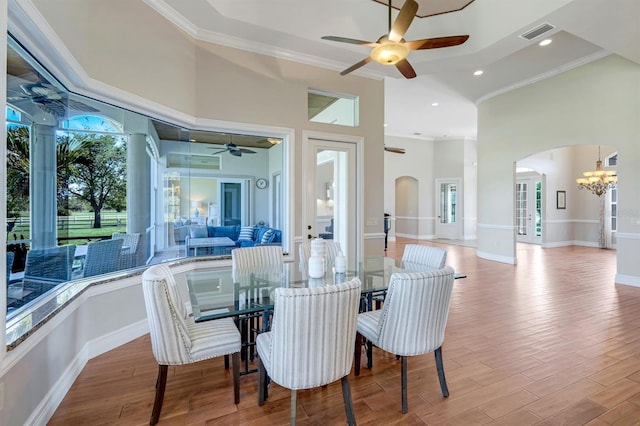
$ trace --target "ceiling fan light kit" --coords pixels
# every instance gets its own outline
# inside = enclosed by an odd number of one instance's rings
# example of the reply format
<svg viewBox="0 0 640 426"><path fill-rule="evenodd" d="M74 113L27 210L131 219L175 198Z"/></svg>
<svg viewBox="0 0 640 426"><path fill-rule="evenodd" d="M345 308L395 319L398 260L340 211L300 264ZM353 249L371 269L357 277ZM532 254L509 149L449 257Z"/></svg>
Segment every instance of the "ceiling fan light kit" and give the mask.
<svg viewBox="0 0 640 426"><path fill-rule="evenodd" d="M408 47L404 44L387 40L373 49L370 55L373 60L384 65L394 65L407 57L410 51Z"/></svg>
<svg viewBox="0 0 640 426"><path fill-rule="evenodd" d="M377 42L371 42L355 39L333 36L323 36L322 39L339 42L374 47L368 57L344 70L339 74L346 75L373 61L386 65L395 65L402 75L408 79L416 77L415 71L406 58L412 50L423 50L455 46L464 43L470 36L464 35L407 41L403 38L415 16L419 6L415 0L406 0L394 22L391 25L391 0L388 1L389 20L389 33L379 38Z"/></svg>

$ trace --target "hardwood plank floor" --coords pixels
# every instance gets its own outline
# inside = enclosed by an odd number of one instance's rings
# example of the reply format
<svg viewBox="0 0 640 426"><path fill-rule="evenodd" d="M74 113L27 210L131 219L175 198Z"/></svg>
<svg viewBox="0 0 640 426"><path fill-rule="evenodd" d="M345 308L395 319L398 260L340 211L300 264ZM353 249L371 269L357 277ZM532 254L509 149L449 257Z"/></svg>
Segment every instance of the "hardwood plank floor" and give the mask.
<svg viewBox="0 0 640 426"><path fill-rule="evenodd" d="M405 243L433 244L448 249L448 264L469 277L455 283L443 352L444 364L450 392L450 398L441 397L433 354L409 358L408 415L400 412L400 365L394 356L375 349L373 370L363 369L359 377L349 376L356 417L360 425L476 425L640 425L640 288L614 284L616 251L579 247L542 249L538 246L521 244L517 248L518 266L477 259L474 248L421 241L400 240L389 244L388 256L401 257ZM49 425L148 425L153 400L157 367L146 335L89 361L50 421ZM289 420L289 391L275 385L271 385L269 399L262 408L257 405L256 374L241 377L241 404L233 404L230 371L224 370L222 358L170 369L160 425L264 425L287 424ZM302 425L345 424L340 382L325 387L298 393L298 422Z"/></svg>

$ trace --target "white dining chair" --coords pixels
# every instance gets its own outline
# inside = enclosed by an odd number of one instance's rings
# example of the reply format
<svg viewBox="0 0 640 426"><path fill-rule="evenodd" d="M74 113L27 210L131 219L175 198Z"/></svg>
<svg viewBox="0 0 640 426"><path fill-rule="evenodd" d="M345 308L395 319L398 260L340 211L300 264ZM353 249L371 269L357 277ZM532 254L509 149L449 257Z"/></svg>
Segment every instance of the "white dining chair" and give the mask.
<svg viewBox="0 0 640 426"><path fill-rule="evenodd" d="M336 285L310 288L276 288L275 294L274 314L271 331L259 334L256 342L259 357L258 402L261 407L268 396L268 378L277 384L291 390L291 424L296 424L297 390L324 386L341 378L343 396L348 424L356 425L352 404L348 376L351 370L353 361L353 344L355 337L357 316L361 293L361 283L357 277L350 281Z"/></svg>
<svg viewBox="0 0 640 426"><path fill-rule="evenodd" d="M442 269L445 265L447 253L446 250L433 246L413 244L407 244L405 247L402 258L402 263L411 263L425 265L437 269Z"/></svg>
<svg viewBox="0 0 640 426"><path fill-rule="evenodd" d="M333 265L336 255L341 251L341 247L339 241L329 240L325 240L326 248L327 265ZM311 254L311 244L310 240L302 242L299 247L299 262L307 262Z"/></svg>
<svg viewBox="0 0 640 426"><path fill-rule="evenodd" d="M363 339L367 339L366 350L370 366L372 358L372 345L401 357L401 387L402 413L408 412L407 397L407 357L434 352L437 370L443 396L449 396L443 367L441 347L443 343L454 279L454 270L449 265L441 269L425 272L399 273L392 274L383 307L379 310L365 312L358 315L355 351L355 375L359 376Z"/></svg>
<svg viewBox="0 0 640 426"><path fill-rule="evenodd" d="M236 248L231 251L232 259L232 266L234 270L245 268L250 268L260 266L264 266L283 265L284 261L282 247L278 245L267 245L263 246L256 246L252 247Z"/></svg>
<svg viewBox="0 0 640 426"><path fill-rule="evenodd" d="M159 366L156 384L156 396L149 425L157 424L159 418L163 402L169 365L179 365L188 364L220 356L232 354L234 402L239 404L239 382L241 338L239 332L231 318L227 318L195 323L192 317L186 315L184 302L181 297L172 273L167 265L155 265L144 272L142 276L142 285L149 326L153 354Z"/></svg>

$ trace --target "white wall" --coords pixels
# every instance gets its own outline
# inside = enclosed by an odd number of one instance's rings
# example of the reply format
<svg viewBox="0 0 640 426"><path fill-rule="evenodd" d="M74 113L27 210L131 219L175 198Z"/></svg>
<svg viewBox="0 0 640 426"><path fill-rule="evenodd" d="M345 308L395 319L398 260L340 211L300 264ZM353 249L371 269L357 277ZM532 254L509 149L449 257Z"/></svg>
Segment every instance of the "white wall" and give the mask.
<svg viewBox="0 0 640 426"><path fill-rule="evenodd" d="M397 229L403 237L417 238L432 238L433 234L434 206L434 186L433 181L434 175L432 166L434 155L434 142L426 140L393 136L385 136L385 145L390 147L405 148L406 154L399 154L385 151L384 158L384 212L389 213L393 217L388 240L394 241ZM409 176L415 178L418 182L418 210L416 215L411 217L398 217L395 206L396 194L396 180L403 176ZM415 235L408 235L407 232L415 232Z"/></svg>
<svg viewBox="0 0 640 426"><path fill-rule="evenodd" d="M613 55L602 59L536 83L490 99L479 105L478 158L478 255L485 258L512 263L516 262L513 208L514 204L514 162L535 153L565 146L584 145L603 145L616 150L619 156L618 176L619 208L617 252L618 262L616 282L640 286L640 265L637 261L637 254L640 249L640 192L637 185L640 180L640 119L640 66ZM574 189L567 185L568 215L575 214L575 219L582 219L596 198L592 194ZM579 152L580 163L570 166L573 180L582 170L594 168L594 157L583 150ZM576 230L575 240L589 239L589 231Z"/></svg>
<svg viewBox="0 0 640 426"><path fill-rule="evenodd" d="M406 148L406 154L398 154L385 151L385 212L390 213L394 218L389 237L392 242L395 238L397 232L398 236L420 239L435 239L436 202L435 178L460 178L463 185L460 201L459 217L463 220L462 232L465 239L475 239L476 228L477 143L472 140L443 140L433 141L393 136L385 136L385 144L391 147ZM415 216L407 217L398 215L394 204L396 199L396 179L403 176L409 176L417 179L419 188L418 211Z"/></svg>

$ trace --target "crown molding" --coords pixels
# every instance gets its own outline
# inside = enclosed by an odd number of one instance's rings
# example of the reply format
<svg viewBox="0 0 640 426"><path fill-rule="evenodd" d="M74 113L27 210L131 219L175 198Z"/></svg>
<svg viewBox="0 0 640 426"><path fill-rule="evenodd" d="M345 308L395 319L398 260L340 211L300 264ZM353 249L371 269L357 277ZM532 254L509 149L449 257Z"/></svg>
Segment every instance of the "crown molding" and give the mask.
<svg viewBox="0 0 640 426"><path fill-rule="evenodd" d="M146 4L160 14L171 23L194 39L199 41L216 44L237 49L285 60L337 71L341 71L352 65L337 61L329 60L300 52L280 48L276 46L255 42L246 40L246 39L199 28L194 25L186 18L162 0L142 0ZM368 69L359 69L351 74L378 80L383 79L386 75Z"/></svg>
<svg viewBox="0 0 640 426"><path fill-rule="evenodd" d="M491 98L535 83L587 64L612 54L613 53L602 48L602 50L563 65L529 79L518 82L482 96L476 100L475 105L478 106L483 102Z"/></svg>

